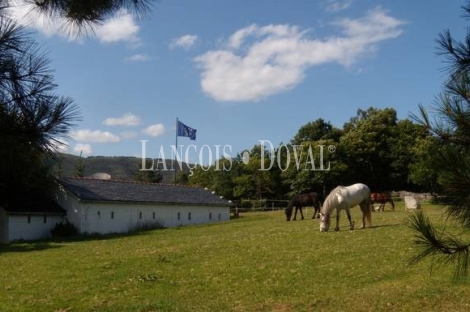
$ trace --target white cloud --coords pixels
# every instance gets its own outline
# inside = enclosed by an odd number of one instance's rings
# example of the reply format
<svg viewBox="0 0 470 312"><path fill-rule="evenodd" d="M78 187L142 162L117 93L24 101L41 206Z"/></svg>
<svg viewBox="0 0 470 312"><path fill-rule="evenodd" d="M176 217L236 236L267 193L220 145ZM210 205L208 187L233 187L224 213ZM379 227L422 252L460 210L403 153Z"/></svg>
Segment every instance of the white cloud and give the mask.
<svg viewBox="0 0 470 312"><path fill-rule="evenodd" d="M92 153L92 148L90 144L85 144L79 143L74 146L73 151L77 153L81 153L85 155L88 155Z"/></svg>
<svg viewBox="0 0 470 312"><path fill-rule="evenodd" d="M106 131L107 132L105 132L98 130L93 131L91 130L85 129L83 130L73 131L71 132L71 136L75 141L82 142L105 143L113 143L120 142L120 138L118 136Z"/></svg>
<svg viewBox="0 0 470 312"><path fill-rule="evenodd" d="M162 123L158 123L150 126L144 129L142 132L143 133L150 136L157 137L163 135L165 131L165 128L163 124Z"/></svg>
<svg viewBox="0 0 470 312"><path fill-rule="evenodd" d="M328 12L337 12L345 10L349 8L353 2L352 0L327 0L325 4L325 10Z"/></svg>
<svg viewBox="0 0 470 312"><path fill-rule="evenodd" d="M67 27L66 20L58 17L52 17L39 13L32 4L24 0L14 0L9 2L10 6L7 10L9 13L11 18L21 25L27 27L35 28L36 29L47 36L58 35L64 37L70 35L70 38L76 38L77 32L71 27Z"/></svg>
<svg viewBox="0 0 470 312"><path fill-rule="evenodd" d="M131 113L127 113L122 116L123 117L113 118L108 118L104 121L103 122L104 125L111 126L137 126L141 124L141 120L140 117L136 116Z"/></svg>
<svg viewBox="0 0 470 312"><path fill-rule="evenodd" d="M125 57L125 61L130 62L145 62L149 60L149 56L146 54L137 54L130 56L126 58Z"/></svg>
<svg viewBox="0 0 470 312"><path fill-rule="evenodd" d="M80 34L77 27L70 24L64 19L57 16L50 16L46 14L39 13L27 0L12 0L8 9L11 17L20 24L24 26L33 28L48 36L52 36L56 35L61 37L65 37L72 41L81 41ZM136 45L140 40L137 34L139 30L139 26L135 22L131 14L126 10L121 10L116 16L104 21L101 26L94 26L93 30L87 29L81 33L89 35L95 34L99 41L106 43L121 41L126 41Z"/></svg>
<svg viewBox="0 0 470 312"><path fill-rule="evenodd" d="M95 32L98 38L101 42L110 43L120 41L126 41L134 43L140 41L137 35L139 30L139 26L135 24L134 20L131 14L126 10L121 10L115 17L111 18L105 22L102 26L98 27Z"/></svg>
<svg viewBox="0 0 470 312"><path fill-rule="evenodd" d="M308 32L296 26L286 25L270 25L261 27L257 25L252 25L237 31L228 40L225 49L209 51L193 59L202 70L201 77L201 86L204 92L216 100L221 101L257 101L274 94L280 93L293 88L303 80L306 74L306 70L310 67L327 63L337 63L347 67L353 65L362 57L376 50L379 42L400 36L402 32L401 26L405 23L388 15L384 10L378 8L367 13L364 17L357 19L343 19L335 21L333 25L342 29L342 34L332 36L322 39L312 39L307 37Z"/></svg>
<svg viewBox="0 0 470 312"><path fill-rule="evenodd" d="M172 40L170 44L170 48L174 48L177 47L185 49L189 49L191 47L197 42L198 38L198 36L194 35L190 35L188 34Z"/></svg>
<svg viewBox="0 0 470 312"><path fill-rule="evenodd" d="M68 152L69 148L69 144L64 140L59 138L60 139L50 140L50 145L55 152L60 153L64 153Z"/></svg>

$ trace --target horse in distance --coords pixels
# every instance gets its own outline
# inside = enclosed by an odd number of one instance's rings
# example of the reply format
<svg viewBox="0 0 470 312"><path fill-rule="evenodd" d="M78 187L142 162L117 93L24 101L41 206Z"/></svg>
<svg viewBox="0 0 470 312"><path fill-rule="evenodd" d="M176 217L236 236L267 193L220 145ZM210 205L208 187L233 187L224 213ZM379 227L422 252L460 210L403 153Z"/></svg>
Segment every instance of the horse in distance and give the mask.
<svg viewBox="0 0 470 312"><path fill-rule="evenodd" d="M358 205L360 206L362 213L362 224L361 228L364 228L366 225L371 226L370 189L364 184L359 183L348 186L339 186L332 190L324 201L321 213L320 226L320 231L325 232L329 230L332 210L336 208L336 224L335 231L339 231L339 221L341 208L345 210L350 224L350 230L354 230L354 224L351 218L350 212L350 208L354 207Z"/></svg>
<svg viewBox="0 0 470 312"><path fill-rule="evenodd" d="M291 219L293 207L295 207L295 212L293 220L296 220L297 212L300 211L301 218L304 219L303 213L302 211L302 207L306 207L313 206L315 210L312 218L313 220L320 211L322 197L319 193L315 192L310 192L308 193L302 193L294 195L290 202L285 210L285 213L287 221L290 221Z"/></svg>
<svg viewBox="0 0 470 312"><path fill-rule="evenodd" d="M380 203L379 207L377 211L384 211L384 206L385 208L386 203L390 203L392 211L396 210L395 209L394 201L393 200L390 192L382 192L380 193L374 192L370 194L371 202L371 207L373 207L374 203Z"/></svg>

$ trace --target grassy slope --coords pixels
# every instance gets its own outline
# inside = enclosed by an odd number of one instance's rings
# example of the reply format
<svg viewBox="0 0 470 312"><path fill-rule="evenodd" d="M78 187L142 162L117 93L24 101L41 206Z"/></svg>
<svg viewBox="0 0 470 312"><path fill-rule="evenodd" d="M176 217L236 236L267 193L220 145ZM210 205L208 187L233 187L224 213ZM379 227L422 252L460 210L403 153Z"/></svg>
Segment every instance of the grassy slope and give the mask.
<svg viewBox="0 0 470 312"><path fill-rule="evenodd" d="M446 268L429 273L429 262L410 267L406 262L414 253L411 242L413 233L402 223L408 218L401 205L396 212L373 213L373 229L348 231L346 216L342 215L340 232L319 233L317 221L310 220L285 222L282 212L246 214L239 219L218 224L152 231L138 235L62 243L46 242L34 244L17 244L0 248L0 311L63 311L69 308L73 311L318 311L465 311L470 309L469 284L451 282L451 270ZM424 206L435 220L442 220L442 210L437 207ZM358 208L354 208L353 215L358 225L360 218Z"/></svg>

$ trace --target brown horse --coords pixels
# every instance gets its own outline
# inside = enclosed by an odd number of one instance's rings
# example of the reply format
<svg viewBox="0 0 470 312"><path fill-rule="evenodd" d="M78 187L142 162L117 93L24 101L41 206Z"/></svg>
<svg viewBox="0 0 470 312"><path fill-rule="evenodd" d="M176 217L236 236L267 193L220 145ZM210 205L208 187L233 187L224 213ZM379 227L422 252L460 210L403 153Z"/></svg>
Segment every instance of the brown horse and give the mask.
<svg viewBox="0 0 470 312"><path fill-rule="evenodd" d="M370 198L371 196L371 200L370 202L372 210L373 208L373 204L376 203L380 203L380 205L378 211L384 211L385 204L387 203L387 202L391 204L393 212L395 208L394 202L391 196L390 192L383 192L381 193L371 193Z"/></svg>
<svg viewBox="0 0 470 312"><path fill-rule="evenodd" d="M296 216L298 211L300 211L301 217L303 221L304 217L302 211L302 207L314 206L315 211L312 217L313 220L320 211L321 204L321 200L322 196L316 192L311 192L309 193L303 193L295 195L294 196L289 203L285 211L287 221L290 221L292 214L293 207L295 206L295 212L293 220L296 220Z"/></svg>

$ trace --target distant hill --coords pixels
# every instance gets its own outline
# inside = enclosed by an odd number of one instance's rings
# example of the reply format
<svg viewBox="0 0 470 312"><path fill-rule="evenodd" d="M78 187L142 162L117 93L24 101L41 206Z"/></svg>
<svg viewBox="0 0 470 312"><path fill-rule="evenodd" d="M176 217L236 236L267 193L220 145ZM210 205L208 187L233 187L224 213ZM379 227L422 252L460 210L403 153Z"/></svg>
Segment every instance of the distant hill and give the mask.
<svg viewBox="0 0 470 312"><path fill-rule="evenodd" d="M106 173L111 175L112 179L134 180L139 170L139 163L140 165L143 159L135 157L115 156L111 157L103 156L92 156L88 157L83 157L82 161L85 166L85 177L97 173ZM80 157L78 156L67 154L59 154L57 158L62 164L62 176L67 177L76 176L76 166L79 161ZM174 180L174 171L161 171L163 178L162 183L172 183ZM173 160L165 160L167 169L171 169ZM183 162L183 171L187 173L189 169L187 164ZM55 163L55 172L57 172L58 165Z"/></svg>

